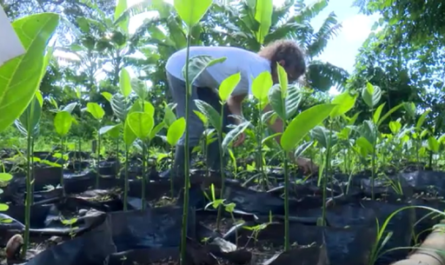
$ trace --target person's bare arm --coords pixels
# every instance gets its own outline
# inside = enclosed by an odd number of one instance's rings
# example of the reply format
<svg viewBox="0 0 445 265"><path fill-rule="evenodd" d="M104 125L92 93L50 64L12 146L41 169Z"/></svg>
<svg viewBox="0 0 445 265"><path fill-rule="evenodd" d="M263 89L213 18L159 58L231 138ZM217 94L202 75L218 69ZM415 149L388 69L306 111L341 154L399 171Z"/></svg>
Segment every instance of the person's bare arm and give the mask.
<svg viewBox="0 0 445 265"><path fill-rule="evenodd" d="M227 101L227 105L232 115L241 116L242 118L243 114L242 107L242 103L246 96L246 94L242 94L240 95L236 95L229 97L229 99ZM239 119L235 118L235 121L238 125L241 121Z"/></svg>

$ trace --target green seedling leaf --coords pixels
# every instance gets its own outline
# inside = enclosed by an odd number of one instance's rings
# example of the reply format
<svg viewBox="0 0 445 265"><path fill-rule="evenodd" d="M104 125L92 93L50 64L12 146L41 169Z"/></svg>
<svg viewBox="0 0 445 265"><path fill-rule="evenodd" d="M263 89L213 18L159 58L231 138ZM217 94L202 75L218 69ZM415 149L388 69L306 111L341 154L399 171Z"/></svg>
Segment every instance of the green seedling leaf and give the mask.
<svg viewBox="0 0 445 265"><path fill-rule="evenodd" d="M101 95L109 102L111 102L113 95L111 93L107 92L102 92Z"/></svg>
<svg viewBox="0 0 445 265"><path fill-rule="evenodd" d="M87 111L97 120L101 120L105 114L104 110L102 108L98 103L92 102L88 102L87 105Z"/></svg>
<svg viewBox="0 0 445 265"><path fill-rule="evenodd" d="M208 126L208 120L206 116L202 113L198 111L194 110L194 112L199 118L203 123L205 128L206 127Z"/></svg>
<svg viewBox="0 0 445 265"><path fill-rule="evenodd" d="M118 123L120 124L112 125L110 125L104 126L99 129L99 134L101 135L108 134L113 138L119 138L121 127L122 129L122 124Z"/></svg>
<svg viewBox="0 0 445 265"><path fill-rule="evenodd" d="M131 87L141 100L146 100L148 97L149 91L147 86L145 82L137 78L133 78L131 81Z"/></svg>
<svg viewBox="0 0 445 265"><path fill-rule="evenodd" d="M153 105L150 102L142 100L143 99L139 99L135 101L135 102L132 106L128 112L128 114L135 112L144 112L148 114L152 117L154 117L155 109Z"/></svg>
<svg viewBox="0 0 445 265"><path fill-rule="evenodd" d="M390 121L389 126L390 129L393 134L397 134L401 129L402 128L402 124L398 121Z"/></svg>
<svg viewBox="0 0 445 265"><path fill-rule="evenodd" d="M378 135L378 132L376 127L373 122L369 120L365 120L361 128L361 136L365 137L370 143L375 143L377 139Z"/></svg>
<svg viewBox="0 0 445 265"><path fill-rule="evenodd" d="M161 122L154 127L150 134L149 139L150 140L154 139L159 132L165 127L165 123L163 121Z"/></svg>
<svg viewBox="0 0 445 265"><path fill-rule="evenodd" d="M277 70L281 94L282 99L285 99L287 95L288 85L288 79L287 74L284 68L278 63L277 64Z"/></svg>
<svg viewBox="0 0 445 265"><path fill-rule="evenodd" d="M425 111L419 118L416 124L416 127L415 128L419 131L422 127L427 115L432 111L429 109Z"/></svg>
<svg viewBox="0 0 445 265"><path fill-rule="evenodd" d="M43 97L40 91L41 90L37 90L35 94L35 96L39 103L40 107L44 106L43 105Z"/></svg>
<svg viewBox="0 0 445 265"><path fill-rule="evenodd" d="M273 1L271 0L262 0L260 1L256 1L255 14L255 19L259 24L260 25L257 32L256 33L256 37L257 41L261 44L263 44L264 40L264 38L268 35L270 27L271 27L272 23L273 5Z"/></svg>
<svg viewBox="0 0 445 265"><path fill-rule="evenodd" d="M410 102L406 102L404 103L403 104L403 105L405 109L405 110L410 117L415 117L416 111L416 107L414 103Z"/></svg>
<svg viewBox="0 0 445 265"><path fill-rule="evenodd" d="M382 91L381 90L378 86L374 86L370 83L367 83L366 87L362 90L362 97L364 101L368 106L368 107L373 108L379 103L382 95Z"/></svg>
<svg viewBox="0 0 445 265"><path fill-rule="evenodd" d="M364 157L373 152L373 146L365 137L361 136L356 140L356 144L361 150L361 155Z"/></svg>
<svg viewBox="0 0 445 265"><path fill-rule="evenodd" d="M185 131L186 127L186 121L183 116L171 124L167 132L167 141L171 146L175 146L180 139L183 135Z"/></svg>
<svg viewBox="0 0 445 265"><path fill-rule="evenodd" d="M404 103L402 103L396 106L391 109L380 118L377 124L377 125L381 125L385 120L391 116L391 114L398 110L400 108L404 106Z"/></svg>
<svg viewBox="0 0 445 265"><path fill-rule="evenodd" d="M115 21L121 16L124 11L126 11L127 7L127 0L118 0L118 2L115 9L114 18ZM128 33L129 19L130 18L126 18L117 23L119 27L124 33Z"/></svg>
<svg viewBox="0 0 445 265"><path fill-rule="evenodd" d="M282 93L282 92L279 86L274 86L270 89L269 94L269 103L272 108L275 112L282 120L286 120L285 106L283 106Z"/></svg>
<svg viewBox="0 0 445 265"><path fill-rule="evenodd" d="M126 120L124 126L124 131L123 136L124 142L128 148L130 146L133 144L137 137L131 128L128 123L128 120Z"/></svg>
<svg viewBox="0 0 445 265"><path fill-rule="evenodd" d="M241 75L238 71L238 73L231 75L221 82L219 89L219 96L221 100L221 101L226 102L228 98L229 98L233 91L239 83L241 79Z"/></svg>
<svg viewBox="0 0 445 265"><path fill-rule="evenodd" d="M440 144L438 140L433 136L430 136L428 139L428 148L434 153L438 153L439 151Z"/></svg>
<svg viewBox="0 0 445 265"><path fill-rule="evenodd" d="M308 142L306 142L299 146L298 147L295 152L294 155L296 157L301 157L305 152L307 150L312 146L314 142L312 141Z"/></svg>
<svg viewBox="0 0 445 265"><path fill-rule="evenodd" d="M36 136L38 132L38 126L40 121L42 108L39 101L37 97L34 97L34 98L20 117L19 121L21 125L25 129L26 133L23 134L26 135L31 132L31 135Z"/></svg>
<svg viewBox="0 0 445 265"><path fill-rule="evenodd" d="M269 71L265 71L261 73L253 80L252 85L252 93L255 98L259 101L263 103L264 102L268 99L269 90L271 89L273 85L272 76L270 72Z"/></svg>
<svg viewBox="0 0 445 265"><path fill-rule="evenodd" d="M164 113L164 118L163 120L166 126L168 127L176 120L176 116L171 105L169 104L165 104Z"/></svg>
<svg viewBox="0 0 445 265"><path fill-rule="evenodd" d="M76 95L76 97L79 101L82 97L81 88L80 87L76 87L75 89Z"/></svg>
<svg viewBox="0 0 445 265"><path fill-rule="evenodd" d="M131 81L128 71L124 68L123 67L120 73L120 77L119 82L120 90L125 99L126 98L130 95L130 94L132 90ZM121 1L123 0L119 0Z"/></svg>
<svg viewBox="0 0 445 265"><path fill-rule="evenodd" d="M326 148L334 146L337 142L338 138L335 132L331 132L331 136L329 130L322 126L316 126L311 132L311 134L312 138L316 140L322 147Z"/></svg>
<svg viewBox="0 0 445 265"><path fill-rule="evenodd" d="M10 207L6 204L2 203L0 203L0 211L7 211L9 208Z"/></svg>
<svg viewBox="0 0 445 265"><path fill-rule="evenodd" d="M5 173L0 173L0 182L6 182L10 181L13 177L11 174Z"/></svg>
<svg viewBox="0 0 445 265"><path fill-rule="evenodd" d="M128 123L131 129L138 138L144 141L148 138L154 126L154 120L152 116L145 112L133 112L128 115Z"/></svg>
<svg viewBox="0 0 445 265"><path fill-rule="evenodd" d="M119 94L114 94L116 95L113 95L110 104L111 102L111 106L114 113L119 120L124 121L126 120L127 112L127 105L125 101L123 96Z"/></svg>
<svg viewBox="0 0 445 265"><path fill-rule="evenodd" d="M62 110L67 112L71 114L73 110L74 110L77 105L77 102L72 102L74 103L70 103L63 108Z"/></svg>
<svg viewBox="0 0 445 265"><path fill-rule="evenodd" d="M356 103L357 95L353 96L352 97L348 91L345 92L338 95L332 100L332 104L337 104L337 105L333 110L331 114L330 113L331 118L335 118L345 114L354 107L355 103Z"/></svg>
<svg viewBox="0 0 445 265"><path fill-rule="evenodd" d="M52 58L54 47L52 46L53 47L48 47L47 50L46 55L44 57L43 62L43 66L42 68L40 80L42 80L45 75L47 71L48 66L51 58Z"/></svg>
<svg viewBox="0 0 445 265"><path fill-rule="evenodd" d="M302 112L291 121L284 132L281 138L281 146L283 150L288 152L295 148L304 137L316 126L326 119L330 114L333 109L336 105L334 104L321 104L310 108Z"/></svg>
<svg viewBox="0 0 445 265"><path fill-rule="evenodd" d="M59 22L59 15L52 13L42 13L27 16L19 19L11 23L24 48L26 53L8 61L0 67L0 114L0 133L11 125L23 112L29 104L35 95L41 81L42 74L42 70L44 63L44 52L47 46L47 43L53 34Z"/></svg>
<svg viewBox="0 0 445 265"><path fill-rule="evenodd" d="M185 23L188 27L190 31L202 18L212 3L212 0L174 0L174 6L176 11L180 17Z"/></svg>
<svg viewBox="0 0 445 265"><path fill-rule="evenodd" d="M204 114L207 118L208 119L210 124L220 133L222 132L221 123L222 125L221 118L221 117L217 110L216 110L210 105L207 102L197 99L196 98L195 103L200 112Z"/></svg>
<svg viewBox="0 0 445 265"><path fill-rule="evenodd" d="M228 133L226 135L223 140L222 145L222 147L225 153L227 151L229 146L240 134L244 132L244 130L250 125L250 121L246 121L239 124Z"/></svg>
<svg viewBox="0 0 445 265"><path fill-rule="evenodd" d="M288 88L287 92L287 96L285 100L286 108L286 117L293 117L294 115L297 111L300 105L300 103L302 99L302 95L298 90L296 86L292 86Z"/></svg>
<svg viewBox="0 0 445 265"><path fill-rule="evenodd" d="M384 107L386 103L382 103L375 111L373 116L373 120L375 124L378 124L378 122L380 118L383 108Z"/></svg>
<svg viewBox="0 0 445 265"><path fill-rule="evenodd" d="M217 59L213 59L213 57L204 55L200 55L202 56L195 56L189 59L189 63L188 80L190 84L194 84L196 80L205 69L209 67L218 63L224 62L227 59L224 57ZM182 71L184 78L186 75L186 65L185 65ZM190 95L191 91L189 91Z"/></svg>
<svg viewBox="0 0 445 265"><path fill-rule="evenodd" d="M60 111L55 115L54 122L55 130L59 136L63 137L64 136L68 133L72 125L73 120L71 115L69 112L65 111Z"/></svg>

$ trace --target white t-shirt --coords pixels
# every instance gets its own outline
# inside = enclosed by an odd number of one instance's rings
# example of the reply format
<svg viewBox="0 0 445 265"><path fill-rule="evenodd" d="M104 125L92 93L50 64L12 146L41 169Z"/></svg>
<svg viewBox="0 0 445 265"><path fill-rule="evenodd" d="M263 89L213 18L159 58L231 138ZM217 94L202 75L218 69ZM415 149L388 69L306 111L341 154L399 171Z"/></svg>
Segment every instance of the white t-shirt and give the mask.
<svg viewBox="0 0 445 265"><path fill-rule="evenodd" d="M204 55L210 56L216 59L226 57L225 61L208 67L197 79L193 85L200 87L207 87L217 89L223 80L232 75L240 72L241 76L241 80L231 95L250 94L252 82L259 74L265 71L271 71L271 65L270 61L256 54L257 53L234 47L194 46L190 48L189 59L195 56ZM177 78L185 81L182 70L186 62L186 49L183 49L173 54L168 60L166 64L166 70L172 75Z"/></svg>

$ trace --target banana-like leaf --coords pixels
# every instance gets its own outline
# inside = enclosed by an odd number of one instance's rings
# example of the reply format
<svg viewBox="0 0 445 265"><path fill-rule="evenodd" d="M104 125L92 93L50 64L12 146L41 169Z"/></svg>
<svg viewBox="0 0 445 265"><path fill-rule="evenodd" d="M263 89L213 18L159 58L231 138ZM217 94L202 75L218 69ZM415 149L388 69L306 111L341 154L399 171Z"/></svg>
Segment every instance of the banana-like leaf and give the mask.
<svg viewBox="0 0 445 265"><path fill-rule="evenodd" d="M195 103L200 112L204 114L208 120L211 125L220 133L222 133L222 128L221 115L210 105L207 102L197 99L196 98Z"/></svg>
<svg viewBox="0 0 445 265"><path fill-rule="evenodd" d="M111 100L111 106L114 113L119 120L124 121L125 121L127 115L128 109L128 107L125 101L123 96L119 94L114 94Z"/></svg>

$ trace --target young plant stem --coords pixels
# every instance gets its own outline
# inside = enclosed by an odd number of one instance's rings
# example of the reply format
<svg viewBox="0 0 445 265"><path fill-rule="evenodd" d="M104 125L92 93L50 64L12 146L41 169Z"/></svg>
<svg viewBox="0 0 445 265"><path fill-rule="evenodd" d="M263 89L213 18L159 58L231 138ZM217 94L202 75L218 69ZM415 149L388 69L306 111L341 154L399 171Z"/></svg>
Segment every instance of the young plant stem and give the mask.
<svg viewBox="0 0 445 265"><path fill-rule="evenodd" d="M259 130L257 130L257 145L258 151L257 149L258 161L258 168L262 177L263 182L266 183L264 186L265 188L267 183L267 177L265 173L263 162L262 146L263 132L263 124L261 118L261 108L262 110L261 101L259 104L259 113L258 126Z"/></svg>
<svg viewBox="0 0 445 265"><path fill-rule="evenodd" d="M287 151L284 151L284 157L283 161L284 167L284 177L285 181L284 185L285 197L284 201L285 213L285 235L284 250L287 251L290 249L290 241L289 237L290 233L289 220L289 188L290 190L289 183L289 174L288 163L289 155ZM283 112L285 117L283 117L283 130L281 131L285 132L286 128L287 114L286 105L286 101L285 97L281 97L282 99L282 105L284 109Z"/></svg>
<svg viewBox="0 0 445 265"><path fill-rule="evenodd" d="M189 103L191 91L191 85L189 79L189 61L190 51L191 37L190 30L187 34L187 41L185 79L187 90L185 97L186 105L185 103L186 113L186 124L185 137L184 150L185 148L184 157L184 192L183 213L181 237L180 254L180 265L186 265L186 246L188 222L189 195L189 187L190 183L189 174L189 130L190 126L189 124L190 108Z"/></svg>
<svg viewBox="0 0 445 265"><path fill-rule="evenodd" d="M142 209L145 210L146 208L146 198L145 194L146 190L146 181L147 169L146 171L147 166L146 162L147 158L147 147L145 142L142 142L142 182L141 189Z"/></svg>
<svg viewBox="0 0 445 265"><path fill-rule="evenodd" d="M173 178L173 174L170 174L170 184L171 198L174 198L174 191ZM174 161L174 146L172 146L171 149L170 153L171 161Z"/></svg>
<svg viewBox="0 0 445 265"><path fill-rule="evenodd" d="M284 157L283 161L284 167L285 182L284 186L285 196L284 204L285 208L285 239L284 250L287 251L290 249L290 242L289 237L290 233L289 222L289 179L288 158L288 153L284 151Z"/></svg>
<svg viewBox="0 0 445 265"><path fill-rule="evenodd" d="M218 133L218 142L220 149L219 147L220 168L221 180L220 199L223 199L225 189L225 185L224 164L224 160L223 155L224 153L222 149L222 141L223 121L223 114L224 106L225 105L221 104L221 114L220 127ZM218 208L217 221L217 229L219 232L222 212L222 206L221 204Z"/></svg>
<svg viewBox="0 0 445 265"><path fill-rule="evenodd" d="M22 249L22 257L25 258L26 254L29 244L29 239L30 221L31 199L33 194L32 193L31 167L31 163L32 137L31 132L28 132L27 139L27 152L26 183L26 190L25 213L25 226L24 241L24 245Z"/></svg>
<svg viewBox="0 0 445 265"><path fill-rule="evenodd" d="M128 199L128 194L129 184L128 180L129 166L129 149L127 144L125 144L125 167L124 192L124 211L127 211Z"/></svg>
<svg viewBox="0 0 445 265"><path fill-rule="evenodd" d="M99 170L100 158L101 142L101 137L99 133L100 132L96 132L98 133L98 137L97 154L97 168L96 177L96 181L95 186L96 184L96 189L100 188L99 187L99 181L100 177Z"/></svg>
<svg viewBox="0 0 445 265"><path fill-rule="evenodd" d="M327 184L330 174L330 159L331 153L332 133L332 122L330 122L329 129L329 138L326 149L326 153L325 164L326 164L325 169L325 174L323 179L322 180L322 197L323 195L322 204L323 202L322 209L322 226L326 226L325 219L326 221L326 209L327 193Z"/></svg>
<svg viewBox="0 0 445 265"><path fill-rule="evenodd" d="M62 137L61 140L61 154L62 158L61 156L62 162L64 158L65 144L65 137ZM65 191L64 182L64 178L62 173L60 181L60 185L62 189L63 196L67 195L66 194Z"/></svg>
<svg viewBox="0 0 445 265"><path fill-rule="evenodd" d="M34 170L35 172L34 163L34 139L35 138L31 137L31 182L32 184L31 189L31 193L34 194L35 187L34 183L35 181L35 177ZM32 205L34 204L34 200L33 196L31 196L31 200L30 205Z"/></svg>

